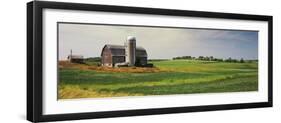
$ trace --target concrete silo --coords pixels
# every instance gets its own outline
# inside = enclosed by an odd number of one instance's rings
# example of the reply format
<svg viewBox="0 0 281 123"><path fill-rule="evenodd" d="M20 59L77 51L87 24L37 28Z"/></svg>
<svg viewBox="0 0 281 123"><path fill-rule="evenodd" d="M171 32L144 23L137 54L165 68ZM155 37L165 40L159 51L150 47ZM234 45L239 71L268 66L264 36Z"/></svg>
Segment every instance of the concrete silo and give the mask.
<svg viewBox="0 0 281 123"><path fill-rule="evenodd" d="M126 60L126 61L128 64L128 66L135 66L136 56L136 38L132 36L128 36L127 39L126 43L125 44Z"/></svg>

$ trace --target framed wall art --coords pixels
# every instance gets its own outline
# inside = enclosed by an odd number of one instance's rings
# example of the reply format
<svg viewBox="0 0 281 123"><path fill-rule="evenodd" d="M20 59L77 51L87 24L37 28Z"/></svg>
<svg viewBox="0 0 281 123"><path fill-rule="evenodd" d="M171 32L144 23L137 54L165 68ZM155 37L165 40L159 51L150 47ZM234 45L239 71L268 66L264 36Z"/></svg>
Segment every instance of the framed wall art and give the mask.
<svg viewBox="0 0 281 123"><path fill-rule="evenodd" d="M27 108L27 120L35 122L84 119L145 115L176 113L206 111L249 108L272 107L272 16L224 13L148 8L72 3L36 1L27 4Z"/></svg>

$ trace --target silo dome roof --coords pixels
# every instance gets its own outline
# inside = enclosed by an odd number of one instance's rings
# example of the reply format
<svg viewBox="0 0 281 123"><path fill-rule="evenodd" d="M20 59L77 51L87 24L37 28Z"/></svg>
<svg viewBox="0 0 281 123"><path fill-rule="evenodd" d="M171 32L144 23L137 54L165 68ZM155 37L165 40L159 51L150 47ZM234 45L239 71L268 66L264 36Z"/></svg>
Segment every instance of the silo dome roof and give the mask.
<svg viewBox="0 0 281 123"><path fill-rule="evenodd" d="M127 39L128 40L136 40L136 37L132 36L128 36Z"/></svg>

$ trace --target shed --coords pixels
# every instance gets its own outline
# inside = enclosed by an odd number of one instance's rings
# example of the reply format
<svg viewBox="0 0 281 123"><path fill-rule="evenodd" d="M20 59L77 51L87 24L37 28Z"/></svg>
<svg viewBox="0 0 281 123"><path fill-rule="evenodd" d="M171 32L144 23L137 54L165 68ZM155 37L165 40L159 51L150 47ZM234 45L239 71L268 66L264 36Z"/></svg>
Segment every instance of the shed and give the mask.
<svg viewBox="0 0 281 123"><path fill-rule="evenodd" d="M67 60L73 63L83 63L84 58L83 57L82 55L74 55L70 54L72 55L68 55L67 59L69 59Z"/></svg>

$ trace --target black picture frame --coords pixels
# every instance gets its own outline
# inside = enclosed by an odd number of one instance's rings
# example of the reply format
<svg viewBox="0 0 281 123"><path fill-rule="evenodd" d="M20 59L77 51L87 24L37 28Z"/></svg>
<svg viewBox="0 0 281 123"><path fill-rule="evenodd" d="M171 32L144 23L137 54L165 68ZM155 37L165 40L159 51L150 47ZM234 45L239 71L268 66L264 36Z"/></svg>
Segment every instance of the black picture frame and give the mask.
<svg viewBox="0 0 281 123"><path fill-rule="evenodd" d="M132 7L118 6L100 5L86 4L74 3L52 2L39 1L33 2L35 1L27 3L27 120L34 122L57 121L69 120L90 119L98 118L117 117L129 116L162 114L179 113L190 112L209 111L218 110L241 109L250 108L269 107L273 107L273 101L272 80L273 76L272 72L273 48L272 50L273 42L273 16L257 15L239 14L210 12L194 11L178 10L164 9L148 8ZM42 73L43 69L42 64L42 28L43 30L42 21L43 14L42 10L46 8L54 9L77 10L96 11L107 12L130 13L143 14L158 15L181 16L195 17L214 18L230 19L249 20L264 21L268 22L268 91L268 101L264 102L252 103L231 104L217 105L197 106L181 107L169 107L153 109L128 110L84 113L61 114L55 115L43 115L42 110L43 112L42 102L43 98L42 91L43 86L42 83Z"/></svg>

